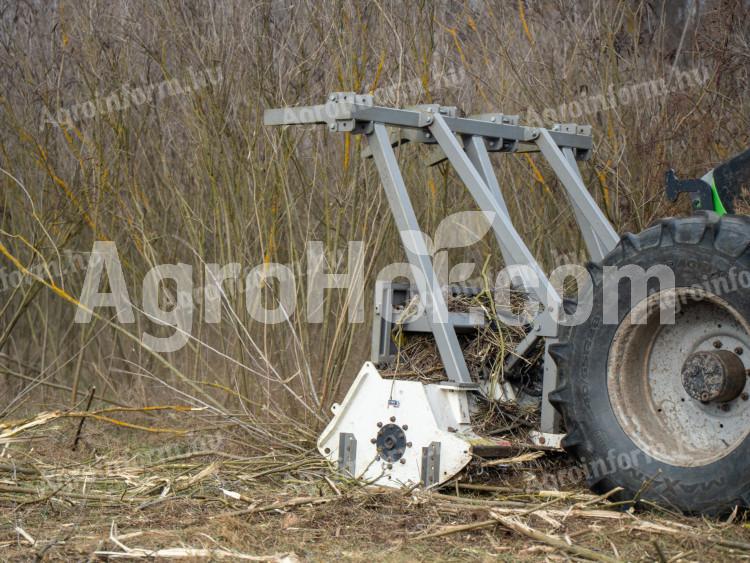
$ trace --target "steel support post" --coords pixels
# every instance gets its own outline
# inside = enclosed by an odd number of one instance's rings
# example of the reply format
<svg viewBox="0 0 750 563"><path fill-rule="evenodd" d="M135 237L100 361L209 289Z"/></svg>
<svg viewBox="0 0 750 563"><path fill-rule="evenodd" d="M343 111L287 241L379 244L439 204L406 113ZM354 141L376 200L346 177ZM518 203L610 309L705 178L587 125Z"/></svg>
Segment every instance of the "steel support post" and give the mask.
<svg viewBox="0 0 750 563"><path fill-rule="evenodd" d="M467 155L442 116L437 114L429 128L436 140L481 210L487 213L499 244L507 250L510 264L524 266L529 274L533 273L536 278L535 283L523 283L529 291L533 291L536 297L550 315L555 318L561 304L560 297L514 227L505 208L501 205ZM525 282L528 278L524 276Z"/></svg>
<svg viewBox="0 0 750 563"><path fill-rule="evenodd" d="M410 265L413 273L418 291L425 309L425 314L432 326L432 330L447 376L453 381L460 384L473 385L454 329L451 323L446 304L433 269L431 258L418 223L385 126L381 123L374 123L372 132L367 137L377 168Z"/></svg>
<svg viewBox="0 0 750 563"><path fill-rule="evenodd" d="M539 129L539 136L536 141L538 147L562 183L570 199L579 227L582 232L592 260L599 262L618 244L619 238L608 220L584 185L581 178L577 165L571 167L571 162L554 141L547 129ZM576 164L573 157L572 162Z"/></svg>
<svg viewBox="0 0 750 563"><path fill-rule="evenodd" d="M464 146L464 150L472 163L481 176L488 188L491 195L495 196L497 203L504 212L508 215L508 210L490 160L488 152L483 138L478 136L470 135L463 136ZM513 264L511 256L505 242L496 233L496 237L504 262L506 266Z"/></svg>
<svg viewBox="0 0 750 563"><path fill-rule="evenodd" d="M546 338L544 343L545 349L544 354L542 387L543 391L541 401L540 424L540 432L554 434L560 431L561 422L559 414L549 401L549 393L555 390L558 381L557 366L548 351L550 344L557 342L557 338Z"/></svg>
<svg viewBox="0 0 750 563"><path fill-rule="evenodd" d="M592 260L600 263L608 253L606 246L600 239L592 227L587 222L582 210L575 202L569 193L567 198L570 202L578 225L580 229L587 249ZM581 181L582 178L572 149L563 147L562 152L571 168Z"/></svg>

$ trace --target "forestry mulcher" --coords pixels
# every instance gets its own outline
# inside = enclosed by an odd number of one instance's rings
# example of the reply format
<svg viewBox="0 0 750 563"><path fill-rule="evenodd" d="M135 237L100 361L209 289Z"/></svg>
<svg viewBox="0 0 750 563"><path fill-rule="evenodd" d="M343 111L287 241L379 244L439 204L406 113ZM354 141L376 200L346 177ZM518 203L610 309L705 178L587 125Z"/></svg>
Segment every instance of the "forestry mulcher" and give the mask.
<svg viewBox="0 0 750 563"><path fill-rule="evenodd" d="M673 200L683 191L691 198L694 213L689 217L663 219L639 234L618 235L582 181L577 162L589 158L592 147L591 127L564 123L548 129L521 125L516 115L488 114L461 117L455 107L424 105L401 109L376 106L371 96L344 92L331 94L323 105L266 110L265 125L323 124L331 131L365 136L413 273L411 285L377 281L371 360L365 363L342 401L332 406L333 418L318 440L319 451L344 472L373 485L399 487L435 487L456 476L474 456L486 457L503 451L503 444L479 435L472 426L472 413L483 400L538 402L538 428L528 436L532 446L564 449L586 466L590 488L602 494L620 486L616 499L652 501L688 512L718 513L750 505L750 409L748 375L750 359L750 220L733 212L734 198L748 181L750 150L694 180L678 180L671 170L667 175L666 195ZM511 282L537 304L538 314L524 326L525 336L503 361L501 382L471 378L458 337L487 326L484 316L449 311L399 167L393 147L407 142L432 145L431 164L447 160L488 220L505 264L522 272ZM575 301L566 300L552 285L512 223L488 153L540 152L567 194L589 255L588 278ZM402 333L431 333L446 377L438 383L384 377L379 370L396 354L395 327ZM416 295L422 315L402 319ZM538 357L536 370L529 370L530 357ZM529 387L529 374L538 381Z"/></svg>

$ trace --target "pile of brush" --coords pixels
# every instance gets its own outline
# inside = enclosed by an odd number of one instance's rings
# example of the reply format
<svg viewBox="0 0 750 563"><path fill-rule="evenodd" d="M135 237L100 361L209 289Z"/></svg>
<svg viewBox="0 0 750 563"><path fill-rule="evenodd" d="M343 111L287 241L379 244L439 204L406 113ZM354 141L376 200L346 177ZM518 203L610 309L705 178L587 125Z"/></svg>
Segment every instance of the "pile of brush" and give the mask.
<svg viewBox="0 0 750 563"><path fill-rule="evenodd" d="M515 291L510 293L510 299L499 300L491 291L482 291L476 294L455 292L445 296L446 303L450 312L468 312L485 316L485 325L469 335L459 335L459 341L472 379L477 382L488 379L502 382L504 360L513 352L526 333L526 327L506 324L502 321L510 314L517 318L521 315L528 300L525 294ZM394 359L382 370L384 376L402 379L415 379L425 383L433 383L448 380L432 335L414 334L403 331L404 324L413 319L417 309L417 296L405 307L391 334L397 349ZM501 306L500 301L511 304Z"/></svg>
<svg viewBox="0 0 750 563"><path fill-rule="evenodd" d="M528 326L521 323L506 324L509 316L520 320L529 308L528 295L518 291L513 291L501 296L487 290L478 292L452 292L444 297L450 312L469 312L485 316L485 325L471 333L459 335L459 341L472 379L478 383L487 383L492 386L507 384L510 379L504 368L507 359L514 354L518 344L527 334ZM433 335L408 333L403 330L404 324L414 317L409 313L417 310L416 298L405 307L392 332L392 337L397 347L396 357L380 370L384 377L415 380L425 383L436 383L448 380ZM513 435L533 426L538 415L535 403L520 405L515 401L483 399L478 401L472 421L477 432L487 435ZM520 359L520 370L527 370L538 362L542 350L538 350L529 357ZM514 385L519 383L516 378Z"/></svg>

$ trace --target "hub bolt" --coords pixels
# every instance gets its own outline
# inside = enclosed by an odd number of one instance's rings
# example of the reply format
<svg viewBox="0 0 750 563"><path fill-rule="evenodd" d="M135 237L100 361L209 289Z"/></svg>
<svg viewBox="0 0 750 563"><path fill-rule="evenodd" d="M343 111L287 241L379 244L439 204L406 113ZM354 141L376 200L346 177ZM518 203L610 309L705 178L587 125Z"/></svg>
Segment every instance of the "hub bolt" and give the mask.
<svg viewBox="0 0 750 563"><path fill-rule="evenodd" d="M377 443L377 439L375 438L373 438L369 441L373 444L376 444Z"/></svg>
<svg viewBox="0 0 750 563"><path fill-rule="evenodd" d="M408 430L408 425L404 424L402 427L402 428L404 431Z"/></svg>
<svg viewBox="0 0 750 563"><path fill-rule="evenodd" d="M750 397L747 392L743 392L741 396L741 397L743 401L747 401Z"/></svg>
<svg viewBox="0 0 750 563"><path fill-rule="evenodd" d="M392 469L392 467L393 467L391 463L388 463L387 465L387 469Z"/></svg>
<svg viewBox="0 0 750 563"><path fill-rule="evenodd" d="M406 459L405 458L401 458L400 461L401 464L405 464L406 463Z"/></svg>
<svg viewBox="0 0 750 563"><path fill-rule="evenodd" d="M412 442L407 442L406 445L408 447L412 447Z"/></svg>
<svg viewBox="0 0 750 563"><path fill-rule="evenodd" d="M378 422L377 425L378 428L380 428L384 425L383 424L382 422Z"/></svg>
<svg viewBox="0 0 750 563"><path fill-rule="evenodd" d="M396 417L395 416L391 416L390 419L391 422L395 422L396 421Z"/></svg>
<svg viewBox="0 0 750 563"><path fill-rule="evenodd" d="M744 354L743 353L743 348L738 346L734 350L735 354L740 355Z"/></svg>
<svg viewBox="0 0 750 563"><path fill-rule="evenodd" d="M722 342L719 340L714 340L713 343L712 342L714 348L718 349L722 347Z"/></svg>

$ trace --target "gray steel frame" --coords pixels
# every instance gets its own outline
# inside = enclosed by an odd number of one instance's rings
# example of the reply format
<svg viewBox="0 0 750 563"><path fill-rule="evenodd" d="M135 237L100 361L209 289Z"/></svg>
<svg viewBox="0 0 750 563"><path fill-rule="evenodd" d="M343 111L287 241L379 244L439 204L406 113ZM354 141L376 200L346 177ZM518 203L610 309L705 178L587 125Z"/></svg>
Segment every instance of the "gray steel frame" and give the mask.
<svg viewBox="0 0 750 563"><path fill-rule="evenodd" d="M550 130L517 125L517 118L500 114L485 114L467 118L459 117L455 108L436 105L425 105L407 109L374 106L372 96L341 92L331 94L324 105L265 110L264 121L265 125L326 124L330 131L363 134L368 138L369 152L374 159L409 262L429 327L434 336L448 378L453 382L474 389L457 337L453 319L449 314L421 231L393 149L394 145L404 141L437 144L442 153L433 161L448 160L481 210L486 212L506 264L527 267L522 282L544 308L523 346L528 348L538 336L545 337L547 346L556 339L561 298L513 226L498 182L487 152L539 151L546 159L565 189L591 259L598 262L617 245L619 237L584 185L576 161L588 158L592 147L590 128L573 124L557 125ZM541 432L556 432L558 427L557 417L546 397L556 384L557 376L554 364L545 354ZM386 126L402 129L393 139L389 134ZM376 326L374 330L382 332L382 327Z"/></svg>
<svg viewBox="0 0 750 563"><path fill-rule="evenodd" d="M371 352L371 361L376 364L382 364L392 360L397 351L397 347L392 337L393 328L400 324L404 333L432 333L432 327L425 315L413 316L409 314L407 308L414 295L413 287L409 284L382 280L376 280ZM448 312L453 329L459 334L472 332L486 326L486 317L482 311L471 312ZM455 293L468 294L466 293L478 294L482 288L455 287Z"/></svg>

